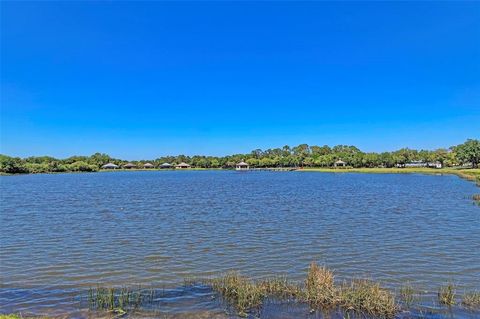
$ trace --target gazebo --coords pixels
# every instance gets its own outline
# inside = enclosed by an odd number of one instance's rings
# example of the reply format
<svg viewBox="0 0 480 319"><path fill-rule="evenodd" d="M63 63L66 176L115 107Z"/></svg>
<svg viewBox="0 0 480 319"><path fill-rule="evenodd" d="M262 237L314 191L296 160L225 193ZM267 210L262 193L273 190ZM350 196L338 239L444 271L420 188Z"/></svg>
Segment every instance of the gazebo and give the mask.
<svg viewBox="0 0 480 319"><path fill-rule="evenodd" d="M243 161L239 162L241 163L236 164L236 170L238 171L249 170L249 164Z"/></svg>
<svg viewBox="0 0 480 319"><path fill-rule="evenodd" d="M337 160L334 164L334 167L340 167L338 166L344 167L346 166L346 162L345 162L341 160Z"/></svg>
<svg viewBox="0 0 480 319"><path fill-rule="evenodd" d="M177 165L176 166L177 169L187 169L191 167L192 166L186 163L183 162Z"/></svg>
<svg viewBox="0 0 480 319"><path fill-rule="evenodd" d="M154 168L154 165L150 163L146 163L142 166L146 169L150 169Z"/></svg>
<svg viewBox="0 0 480 319"><path fill-rule="evenodd" d="M160 165L160 168L163 169L170 169L172 168L172 164L168 163L164 163Z"/></svg>
<svg viewBox="0 0 480 319"><path fill-rule="evenodd" d="M131 169L136 167L136 165L130 162L126 164L122 167L126 169Z"/></svg>
<svg viewBox="0 0 480 319"><path fill-rule="evenodd" d="M108 163L104 165L103 164L102 169L117 169L120 167L117 165L112 163Z"/></svg>

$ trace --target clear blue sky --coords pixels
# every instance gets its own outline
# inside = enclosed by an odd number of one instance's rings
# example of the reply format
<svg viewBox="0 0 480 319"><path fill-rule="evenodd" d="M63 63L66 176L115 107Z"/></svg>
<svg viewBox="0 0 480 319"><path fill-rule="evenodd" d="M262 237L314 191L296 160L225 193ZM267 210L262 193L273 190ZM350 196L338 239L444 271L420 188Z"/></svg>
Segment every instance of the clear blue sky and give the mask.
<svg viewBox="0 0 480 319"><path fill-rule="evenodd" d="M45 155L64 157L75 154L88 155L98 151L126 159L154 158L166 154L192 154L221 155L303 143L323 145L352 144L366 151L394 150L406 146L414 148L434 148L458 144L469 138L480 138L480 2L331 3L319 2L240 3L80 2L7 2L1 1L1 153L18 156Z"/></svg>

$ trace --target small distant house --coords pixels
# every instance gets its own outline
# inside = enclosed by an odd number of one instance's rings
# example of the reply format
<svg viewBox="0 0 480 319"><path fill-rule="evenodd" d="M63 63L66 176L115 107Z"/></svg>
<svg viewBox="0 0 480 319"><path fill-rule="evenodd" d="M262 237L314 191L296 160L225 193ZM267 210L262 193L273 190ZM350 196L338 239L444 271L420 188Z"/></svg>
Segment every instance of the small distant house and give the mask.
<svg viewBox="0 0 480 319"><path fill-rule="evenodd" d="M249 170L249 164L244 162L244 161L239 162L241 163L236 164L236 170L238 171Z"/></svg>
<svg viewBox="0 0 480 319"><path fill-rule="evenodd" d="M426 167L428 166L427 163L426 163L422 161L412 161L407 163L403 166L408 167Z"/></svg>
<svg viewBox="0 0 480 319"><path fill-rule="evenodd" d="M334 164L334 167L344 167L346 166L346 162L345 162L341 160L337 160Z"/></svg>
<svg viewBox="0 0 480 319"><path fill-rule="evenodd" d="M182 163L176 165L176 169L188 169L192 166L186 163L182 162Z"/></svg>
<svg viewBox="0 0 480 319"><path fill-rule="evenodd" d="M160 168L163 169L170 169L174 166L172 164L168 163L164 163L160 165Z"/></svg>
<svg viewBox="0 0 480 319"><path fill-rule="evenodd" d="M104 165L103 164L102 169L117 169L120 167L117 165L112 163L108 163Z"/></svg>
<svg viewBox="0 0 480 319"><path fill-rule="evenodd" d="M124 165L123 168L125 169L129 169L136 168L136 165L132 163L128 163Z"/></svg>
<svg viewBox="0 0 480 319"><path fill-rule="evenodd" d="M154 165L150 163L146 163L142 166L146 169L150 169L154 168Z"/></svg>
<svg viewBox="0 0 480 319"><path fill-rule="evenodd" d="M438 169L442 168L442 164L439 162L432 162L434 163L429 163L429 167Z"/></svg>

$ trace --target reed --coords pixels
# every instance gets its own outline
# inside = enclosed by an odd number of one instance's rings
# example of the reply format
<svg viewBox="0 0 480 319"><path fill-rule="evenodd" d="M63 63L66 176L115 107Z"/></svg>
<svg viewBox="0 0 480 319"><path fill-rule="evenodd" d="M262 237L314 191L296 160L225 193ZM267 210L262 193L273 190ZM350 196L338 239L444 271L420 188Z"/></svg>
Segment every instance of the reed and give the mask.
<svg viewBox="0 0 480 319"><path fill-rule="evenodd" d="M265 291L260 286L256 285L245 277L241 276L236 272L228 272L226 275L216 279L210 280L213 289L221 295L223 299L233 306L240 316L246 317L250 310L257 308L261 305L265 296Z"/></svg>
<svg viewBox="0 0 480 319"><path fill-rule="evenodd" d="M472 198L476 203L480 205L480 194L474 194L472 197ZM480 187L480 184L479 185Z"/></svg>
<svg viewBox="0 0 480 319"><path fill-rule="evenodd" d="M399 294L400 298L407 307L409 307L415 303L418 299L418 295L417 290L409 283L405 283L400 289Z"/></svg>
<svg viewBox="0 0 480 319"><path fill-rule="evenodd" d="M480 309L480 292L476 291L467 293L463 296L462 303L465 307L475 309Z"/></svg>
<svg viewBox="0 0 480 319"><path fill-rule="evenodd" d="M155 297L155 291L152 289L143 289L139 287L138 289L130 289L125 287L121 288L105 287L97 287L95 288L90 288L88 292L88 298L89 308L93 310L107 310L111 311L124 312L127 310L136 309L145 304L152 303Z"/></svg>
<svg viewBox="0 0 480 319"><path fill-rule="evenodd" d="M329 306L337 304L337 293L336 289L334 285L334 273L325 267L320 267L314 262L312 262L308 270L307 275L305 282L305 295L306 301L310 303L313 307L324 306Z"/></svg>
<svg viewBox="0 0 480 319"><path fill-rule="evenodd" d="M438 300L440 304L450 306L454 305L456 301L456 290L455 285L451 282L443 286L440 287L438 293Z"/></svg>
<svg viewBox="0 0 480 319"><path fill-rule="evenodd" d="M394 295L389 291L381 287L380 284L367 280L361 279L359 280L354 280L349 283L344 283L340 289L339 294L340 295L339 300L340 306L346 309L369 314L377 318L393 318L398 310L399 308L396 303Z"/></svg>
<svg viewBox="0 0 480 319"><path fill-rule="evenodd" d="M286 277L274 277L259 282L257 285L265 294L267 296L279 298L284 299L304 299L304 293L301 287L288 281Z"/></svg>

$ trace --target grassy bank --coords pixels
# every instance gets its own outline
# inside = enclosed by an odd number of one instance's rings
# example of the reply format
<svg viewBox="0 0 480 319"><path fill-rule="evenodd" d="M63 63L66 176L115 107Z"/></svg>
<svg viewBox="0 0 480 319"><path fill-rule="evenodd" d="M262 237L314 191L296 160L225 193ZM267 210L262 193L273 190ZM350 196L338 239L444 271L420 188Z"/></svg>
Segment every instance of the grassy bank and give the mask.
<svg viewBox="0 0 480 319"><path fill-rule="evenodd" d="M474 181L480 186L480 169L469 169L447 168L438 169L419 167L421 168L336 168L304 168L298 171L309 172L318 172L341 173L358 173L389 174L410 174L414 173L423 174L431 174L435 175L442 174L447 174L456 175L467 180Z"/></svg>

